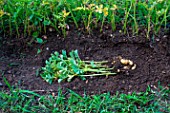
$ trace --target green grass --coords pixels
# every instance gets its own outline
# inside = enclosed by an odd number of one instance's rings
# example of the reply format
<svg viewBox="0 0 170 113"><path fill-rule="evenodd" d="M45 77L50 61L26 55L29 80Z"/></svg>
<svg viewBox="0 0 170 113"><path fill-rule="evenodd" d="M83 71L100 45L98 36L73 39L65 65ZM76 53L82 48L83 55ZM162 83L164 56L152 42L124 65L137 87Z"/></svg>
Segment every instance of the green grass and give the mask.
<svg viewBox="0 0 170 113"><path fill-rule="evenodd" d="M170 21L170 0L148 0L150 1L142 0L138 0L138 2L135 0L81 0L77 1L73 0L33 0L35 1L29 0L0 0L0 33L4 35L21 37L24 36L31 36L35 32L39 34L46 34L49 29L50 28L54 29L57 33L61 33L66 38L66 32L67 28L70 24L74 24L77 29L80 27L84 27L87 32L92 32L95 27L99 27L101 32L103 31L103 26L107 24L111 25L113 31L116 30L117 25L121 25L124 33L127 33L129 29L132 29L133 34L138 34L139 28L145 28L146 34L145 32L147 38L150 38L150 33L151 31L157 34L162 26L166 26L168 21Z"/></svg>
<svg viewBox="0 0 170 113"><path fill-rule="evenodd" d="M67 93L63 93L61 89L58 90L57 94L53 94L43 95L38 94L33 91L18 89L14 89L10 87L12 89L9 91L0 91L0 112L9 113L9 112L16 113L70 113L122 113L169 113L170 111L170 89L164 88L160 86L159 88L150 89L148 86L148 89L144 92L128 94L118 93L118 91L115 95L111 95L109 92L107 93L92 95L88 95L84 92L83 96L76 93L74 91L68 90Z"/></svg>

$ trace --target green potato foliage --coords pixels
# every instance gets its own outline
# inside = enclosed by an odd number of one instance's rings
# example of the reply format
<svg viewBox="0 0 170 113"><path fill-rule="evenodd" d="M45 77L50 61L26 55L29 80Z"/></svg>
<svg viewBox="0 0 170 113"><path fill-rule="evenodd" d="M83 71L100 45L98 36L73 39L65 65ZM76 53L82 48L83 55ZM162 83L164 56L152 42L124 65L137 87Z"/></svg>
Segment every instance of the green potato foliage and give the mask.
<svg viewBox="0 0 170 113"><path fill-rule="evenodd" d="M108 0L81 0L77 1L73 0L33 0L35 1L29 0L0 0L0 34L7 36L13 37L14 36L19 37L26 36L32 36L32 33L37 32L40 34L47 34L50 27L51 28L58 33L66 37L68 28L70 24L75 24L77 29L84 27L87 32L91 33L94 27L100 28L101 33L105 25L111 25L113 32L117 26L122 26L123 33L128 33L129 30L132 30L133 35L138 34L139 29L145 29L145 34L148 39L151 37L149 32L153 31L154 34L158 34L161 28L165 27L169 24L170 18L170 1L168 0ZM23 30L25 32L20 32Z"/></svg>
<svg viewBox="0 0 170 113"><path fill-rule="evenodd" d="M62 50L62 52L60 55L58 52L54 52L49 59L50 60L46 60L46 64L45 67L42 68L43 72L41 75L42 78L46 81L51 84L53 81L58 80L58 82L60 82L66 79L69 83L72 79L72 78L77 76L83 78L81 79L85 80L85 77L90 76L110 75L114 75L117 74L110 71L114 69L112 68L108 68L107 65L104 65L108 62L106 61L97 62L91 61L85 61L81 60L78 54L78 51L76 50L70 52L68 57L65 50Z"/></svg>

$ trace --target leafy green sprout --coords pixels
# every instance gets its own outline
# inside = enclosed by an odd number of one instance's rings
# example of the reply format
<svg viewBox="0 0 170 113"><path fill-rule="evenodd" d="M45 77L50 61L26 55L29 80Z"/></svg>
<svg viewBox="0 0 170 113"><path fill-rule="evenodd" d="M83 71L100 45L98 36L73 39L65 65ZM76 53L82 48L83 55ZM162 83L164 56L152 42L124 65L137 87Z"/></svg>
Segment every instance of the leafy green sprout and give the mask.
<svg viewBox="0 0 170 113"><path fill-rule="evenodd" d="M41 75L42 78L46 81L51 84L53 81L58 80L58 82L60 82L66 79L69 83L72 79L72 78L77 76L85 80L85 77L94 76L99 76L103 75L106 76L110 75L114 75L117 74L111 71L115 68L108 68L107 64L106 66L107 61L96 61L98 62L92 61L85 61L81 60L78 54L78 52L77 50L69 52L69 58L67 55L65 50L62 50L62 54L60 54L57 52L56 52L50 56L49 60L46 60L46 63L45 67L42 68L43 72Z"/></svg>

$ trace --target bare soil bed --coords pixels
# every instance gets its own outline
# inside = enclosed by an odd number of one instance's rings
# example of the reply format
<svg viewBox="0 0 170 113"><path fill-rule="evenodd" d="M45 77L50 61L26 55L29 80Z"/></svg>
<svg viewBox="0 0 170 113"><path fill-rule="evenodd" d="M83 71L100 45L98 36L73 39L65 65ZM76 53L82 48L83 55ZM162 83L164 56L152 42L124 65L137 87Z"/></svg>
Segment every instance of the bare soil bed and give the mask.
<svg viewBox="0 0 170 113"><path fill-rule="evenodd" d="M104 30L104 32L100 33L99 30L94 30L90 35L76 30L68 31L67 38L62 38L58 35L54 33L49 33L47 36L46 43L41 45L34 43L31 47L26 46L20 41L13 43L0 46L0 69L1 73L0 80L0 90L6 90L8 89L3 80L3 76L6 77L10 84L17 87L24 89L45 93L50 91L57 92L58 88L62 88L65 92L68 88L82 95L85 91L88 94L95 94L107 92L111 92L113 94L118 91L125 93L130 93L134 91L138 92L141 91L145 91L148 85L153 86L157 86L159 81L164 87L169 87L168 84L170 84L170 35L163 33L156 36L150 41L146 39L142 31L138 36L132 37L127 35L123 35L118 31L112 32L109 30ZM51 85L47 83L38 75L37 70L44 66L46 61L50 56L50 54L56 51L66 50L68 52L76 49L79 51L80 58L83 60L93 60L97 61L108 60L118 56L132 60L137 66L135 70L127 71L119 73L114 76L104 77L106 76L94 77L90 77L85 81L78 78L74 78L71 82L64 82L60 83L55 82ZM41 49L43 51L39 54L37 54L37 49Z"/></svg>

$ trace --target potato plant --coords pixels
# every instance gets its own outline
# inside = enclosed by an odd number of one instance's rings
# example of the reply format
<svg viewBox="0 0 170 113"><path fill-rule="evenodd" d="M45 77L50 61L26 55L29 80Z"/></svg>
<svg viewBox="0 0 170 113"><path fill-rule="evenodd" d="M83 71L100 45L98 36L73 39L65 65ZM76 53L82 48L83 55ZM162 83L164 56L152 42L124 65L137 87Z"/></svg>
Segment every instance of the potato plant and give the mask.
<svg viewBox="0 0 170 113"><path fill-rule="evenodd" d="M78 51L76 50L70 52L68 57L65 50L64 49L60 55L58 52L54 52L49 59L50 60L46 60L46 64L45 67L42 68L43 73L41 75L42 78L46 81L51 84L53 81L58 80L58 82L60 82L66 79L69 83L72 79L72 78L77 76L83 79L84 81L85 77L94 76L98 76L102 75L106 76L110 75L114 75L117 74L112 71L114 68L112 67L110 68L106 65L107 61L96 61L98 62L90 61L85 61L81 60L78 54Z"/></svg>

